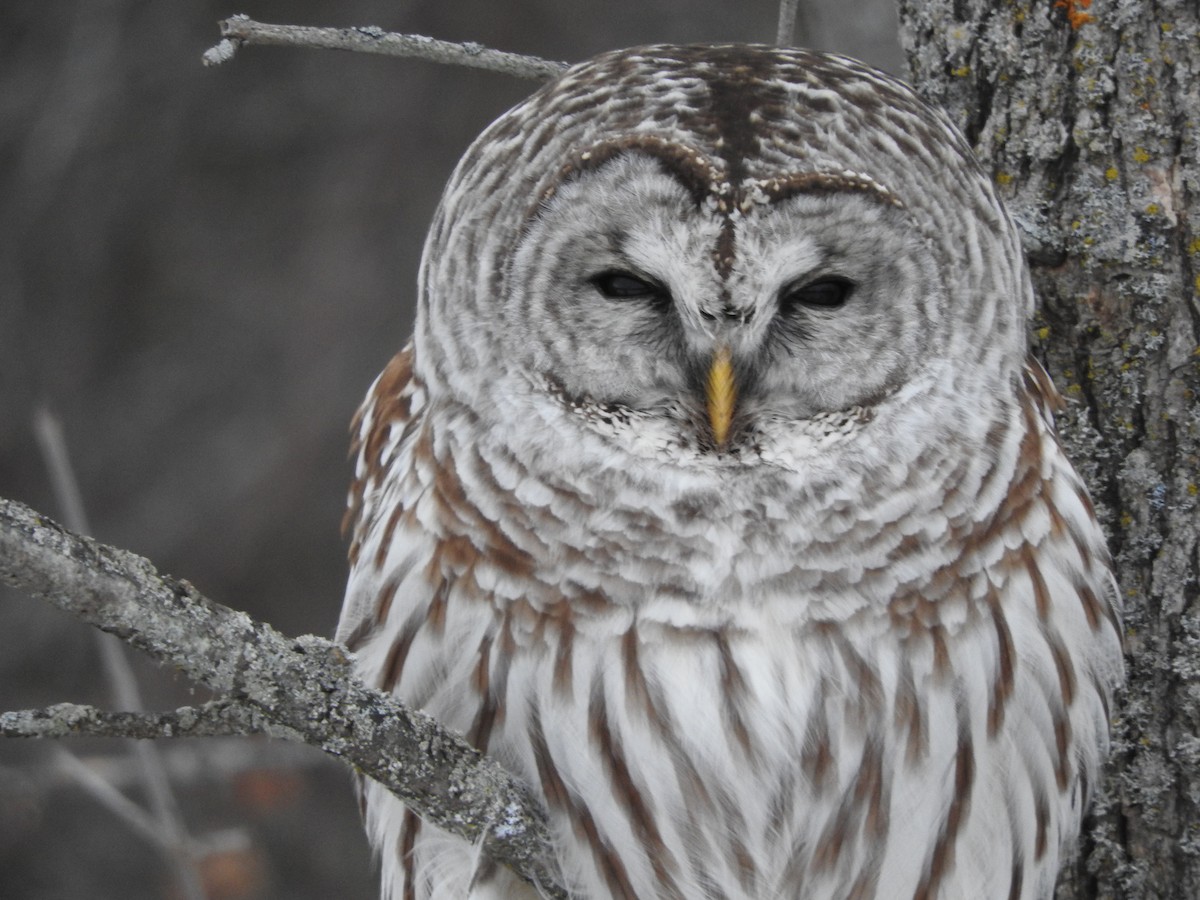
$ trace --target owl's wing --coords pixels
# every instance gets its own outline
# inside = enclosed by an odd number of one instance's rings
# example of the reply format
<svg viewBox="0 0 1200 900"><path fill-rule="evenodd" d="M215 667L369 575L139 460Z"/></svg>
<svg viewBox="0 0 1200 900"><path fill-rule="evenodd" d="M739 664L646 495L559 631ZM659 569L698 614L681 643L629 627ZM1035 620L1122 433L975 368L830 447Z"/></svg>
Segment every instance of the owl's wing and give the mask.
<svg viewBox="0 0 1200 900"><path fill-rule="evenodd" d="M418 491L413 479L405 477L411 470L412 445L421 420L425 400L422 384L413 376L413 350L411 344L395 356L376 379L352 423L351 455L355 457L355 470L342 527L350 539L349 557L350 574L335 639L356 652L387 619L392 597L387 587L391 579L387 571L394 568L388 557L412 557L425 548L413 545L426 542L410 528L399 527L405 512L413 507ZM366 671L368 679L377 673Z"/></svg>
<svg viewBox="0 0 1200 900"><path fill-rule="evenodd" d="M459 729L477 744L480 732L467 727L479 713L478 697L456 688L469 682L476 657L444 634L439 617L449 588L440 576L436 522L439 515L451 515L438 495L437 477L441 471L443 492L447 489L446 473L436 466L428 426L425 388L413 370L413 350L410 344L390 362L373 384L352 425L355 468L343 529L350 535L350 576L336 636L354 655L355 669L366 684L395 694L415 708L426 708L448 727ZM373 844L380 852L384 897L534 898L537 894L505 869L495 869L475 847L424 822L379 784L358 778L360 808ZM437 706L426 707L433 682L450 685ZM467 566L461 541L455 559ZM456 661L460 668L447 667L447 659Z"/></svg>

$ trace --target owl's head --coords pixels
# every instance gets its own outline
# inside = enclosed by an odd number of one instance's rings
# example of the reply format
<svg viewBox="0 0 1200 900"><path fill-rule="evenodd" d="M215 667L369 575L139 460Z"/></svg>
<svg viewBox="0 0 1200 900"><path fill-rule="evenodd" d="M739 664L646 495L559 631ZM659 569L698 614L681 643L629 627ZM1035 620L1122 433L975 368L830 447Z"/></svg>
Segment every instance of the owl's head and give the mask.
<svg viewBox="0 0 1200 900"><path fill-rule="evenodd" d="M702 465L784 461L804 448L817 448L916 410L931 429L961 430L986 405L1010 391L1025 353L1024 323L1033 298L1016 231L961 135L903 84L849 59L796 50L733 45L642 48L610 53L575 67L496 121L466 153L447 188L425 250L417 333L417 361L425 380L494 421L520 425L523 417L548 410L639 455L685 460Z"/></svg>

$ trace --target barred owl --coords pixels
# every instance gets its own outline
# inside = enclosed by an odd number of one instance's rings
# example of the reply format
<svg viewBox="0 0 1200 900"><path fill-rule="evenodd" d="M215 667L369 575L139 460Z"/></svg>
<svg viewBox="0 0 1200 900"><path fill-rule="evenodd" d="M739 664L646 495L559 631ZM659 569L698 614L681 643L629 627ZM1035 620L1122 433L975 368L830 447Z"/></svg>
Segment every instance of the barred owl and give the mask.
<svg viewBox="0 0 1200 900"><path fill-rule="evenodd" d="M1054 436L1055 388L1027 351L1026 326L1035 300L1016 230L960 133L902 83L846 58L793 50L734 46L653 46L605 54L573 68L497 120L468 150L452 176L426 242L414 339L377 378L354 426L357 466L349 503L351 575L339 630L365 680L432 714L520 777L546 805L564 882L573 898L1046 898L1075 839L1108 742L1110 701L1122 678L1119 608L1106 547L1084 487ZM384 895L391 898L536 897L536 892L369 783L363 787L367 827L382 856Z"/></svg>

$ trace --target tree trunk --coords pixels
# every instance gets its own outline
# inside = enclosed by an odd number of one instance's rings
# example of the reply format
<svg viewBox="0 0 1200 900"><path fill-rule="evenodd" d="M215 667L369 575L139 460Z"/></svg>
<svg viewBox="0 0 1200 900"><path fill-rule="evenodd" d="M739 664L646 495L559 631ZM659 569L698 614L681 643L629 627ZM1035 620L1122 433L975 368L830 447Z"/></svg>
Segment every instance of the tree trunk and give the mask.
<svg viewBox="0 0 1200 900"><path fill-rule="evenodd" d="M944 108L965 132L1022 228L1041 307L1032 327L1034 347L1070 404L1059 423L1069 454L1086 478L1108 533L1125 601L1128 687L1114 712L1113 756L1075 863L1060 877L1060 898L1200 898L1200 591L1197 587L1200 471L1200 4L1194 0L1059 0L900 0L902 35L913 81L928 100Z"/></svg>

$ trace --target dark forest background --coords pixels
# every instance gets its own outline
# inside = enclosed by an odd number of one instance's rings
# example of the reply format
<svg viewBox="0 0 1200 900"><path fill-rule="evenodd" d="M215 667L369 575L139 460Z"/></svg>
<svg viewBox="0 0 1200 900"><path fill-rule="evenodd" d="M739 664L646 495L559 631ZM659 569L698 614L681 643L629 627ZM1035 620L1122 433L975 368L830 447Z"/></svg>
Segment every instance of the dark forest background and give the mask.
<svg viewBox="0 0 1200 900"><path fill-rule="evenodd" d="M274 48L245 48L231 64L205 70L199 54L218 40L216 20L240 11L262 21L320 25L372 25L571 61L611 48L660 41L772 41L777 13L775 0L607 0L587 3L538 0L353 0L338 3L257 1L241 6L190 0L5 0L0 7L0 494L60 516L31 425L39 404L61 418L96 538L143 554L213 597L291 633L331 634L340 603L345 564L338 529L347 480L347 424L371 379L408 336L419 249L445 179L474 135L536 85L488 73L380 57ZM376 880L345 771L316 752L240 741L162 742L191 834L213 848L204 867L210 898L368 898ZM55 743L0 741L0 898L177 898L169 869L157 851L63 775ZM0 711L66 701L110 703L91 629L31 600L0 589ZM804 3L799 44L853 55L898 74L903 68L891 2ZM133 758L115 741L64 744L134 798L140 799ZM163 709L196 700L183 680L134 658L150 706Z"/></svg>

